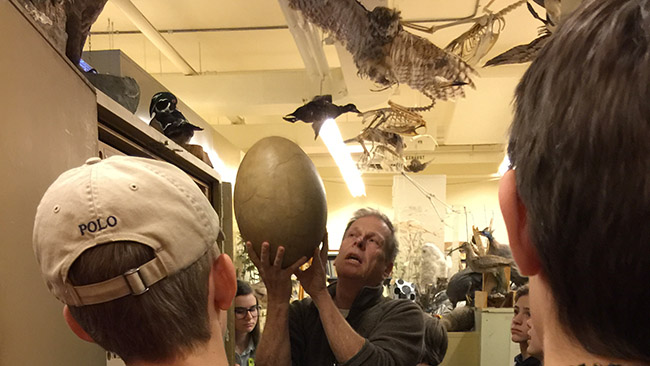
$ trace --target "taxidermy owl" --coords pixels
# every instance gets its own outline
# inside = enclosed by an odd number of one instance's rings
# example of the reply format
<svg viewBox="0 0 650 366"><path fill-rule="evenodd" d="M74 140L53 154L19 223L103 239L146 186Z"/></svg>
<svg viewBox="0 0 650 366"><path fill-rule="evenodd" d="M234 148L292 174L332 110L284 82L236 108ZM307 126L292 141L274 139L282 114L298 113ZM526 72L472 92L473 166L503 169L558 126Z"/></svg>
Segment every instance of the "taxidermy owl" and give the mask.
<svg viewBox="0 0 650 366"><path fill-rule="evenodd" d="M396 84L406 84L432 99L446 99L464 95L463 85L475 86L469 76L475 71L458 56L442 50L426 39L407 32L401 27L399 11L383 7L377 7L370 12L356 0L288 0L291 8L301 11L305 17L344 44L346 48L352 55L360 76L367 77L381 86L390 87Z"/></svg>

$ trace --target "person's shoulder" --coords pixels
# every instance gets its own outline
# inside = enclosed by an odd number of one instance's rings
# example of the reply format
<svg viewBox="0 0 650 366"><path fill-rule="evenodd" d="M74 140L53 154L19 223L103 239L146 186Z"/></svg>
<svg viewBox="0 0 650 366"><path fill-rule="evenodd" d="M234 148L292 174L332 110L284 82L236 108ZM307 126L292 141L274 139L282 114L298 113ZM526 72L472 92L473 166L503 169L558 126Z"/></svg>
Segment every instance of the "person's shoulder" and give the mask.
<svg viewBox="0 0 650 366"><path fill-rule="evenodd" d="M396 299L384 297L381 303L386 308L403 311L416 311L421 312L421 308L417 304L410 300L404 299Z"/></svg>

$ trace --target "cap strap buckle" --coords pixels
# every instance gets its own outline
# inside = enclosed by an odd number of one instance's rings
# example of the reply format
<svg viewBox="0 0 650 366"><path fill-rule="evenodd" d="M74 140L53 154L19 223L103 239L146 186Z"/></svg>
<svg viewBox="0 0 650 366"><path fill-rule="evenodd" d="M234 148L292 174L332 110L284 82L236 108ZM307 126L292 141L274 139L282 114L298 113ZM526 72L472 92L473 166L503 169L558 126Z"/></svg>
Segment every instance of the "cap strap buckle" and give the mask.
<svg viewBox="0 0 650 366"><path fill-rule="evenodd" d="M149 287L145 283L142 278L140 274L140 267L131 269L124 273L123 275L133 295L140 295L148 291Z"/></svg>
<svg viewBox="0 0 650 366"><path fill-rule="evenodd" d="M167 271L162 261L157 257L137 268L129 270L122 274L105 281L92 284L77 286L70 286L71 299L66 303L77 306L88 305L101 303L113 300L124 296L133 295L140 295L148 291L149 287L167 276Z"/></svg>

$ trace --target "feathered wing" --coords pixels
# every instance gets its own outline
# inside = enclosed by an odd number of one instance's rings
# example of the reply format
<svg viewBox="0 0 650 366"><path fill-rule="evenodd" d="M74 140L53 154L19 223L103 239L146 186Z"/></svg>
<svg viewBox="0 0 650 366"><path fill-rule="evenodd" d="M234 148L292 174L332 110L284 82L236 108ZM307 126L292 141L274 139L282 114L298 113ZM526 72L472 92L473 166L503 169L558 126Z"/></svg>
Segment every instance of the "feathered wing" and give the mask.
<svg viewBox="0 0 650 366"><path fill-rule="evenodd" d="M367 77L380 85L389 86L400 83L406 84L431 98L442 99L463 95L462 85L474 86L469 76L474 70L458 57L442 50L426 39L406 32L399 23L399 12L385 7L378 7L369 12L357 0L289 0L289 4L292 8L300 11L308 20L317 25L343 43L348 51L352 54L360 76Z"/></svg>
<svg viewBox="0 0 650 366"><path fill-rule="evenodd" d="M535 59L539 51L548 41L553 33L545 33L528 44L516 46L501 54L487 61L484 66L495 66L509 64L525 63Z"/></svg>
<svg viewBox="0 0 650 366"><path fill-rule="evenodd" d="M433 99L440 99L444 100L458 96L464 96L463 86L468 85L473 88L474 84L470 77L475 71L459 57L441 49L426 39L402 30L398 34L390 45L390 59L393 66L392 71L398 81L404 83L428 96Z"/></svg>

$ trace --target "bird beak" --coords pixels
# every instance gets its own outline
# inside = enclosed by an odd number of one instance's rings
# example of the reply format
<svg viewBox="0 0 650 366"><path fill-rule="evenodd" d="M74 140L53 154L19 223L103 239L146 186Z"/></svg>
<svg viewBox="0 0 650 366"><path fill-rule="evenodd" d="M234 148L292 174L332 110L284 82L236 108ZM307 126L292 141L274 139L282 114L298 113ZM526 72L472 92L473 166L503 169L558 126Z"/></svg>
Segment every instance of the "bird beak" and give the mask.
<svg viewBox="0 0 650 366"><path fill-rule="evenodd" d="M448 249L447 255L451 255L452 252L460 249L460 247L455 247L457 248L453 248L449 250Z"/></svg>
<svg viewBox="0 0 650 366"><path fill-rule="evenodd" d="M283 117L283 119L289 122L293 122L292 123L297 121L297 118L295 116L291 115L287 115Z"/></svg>

